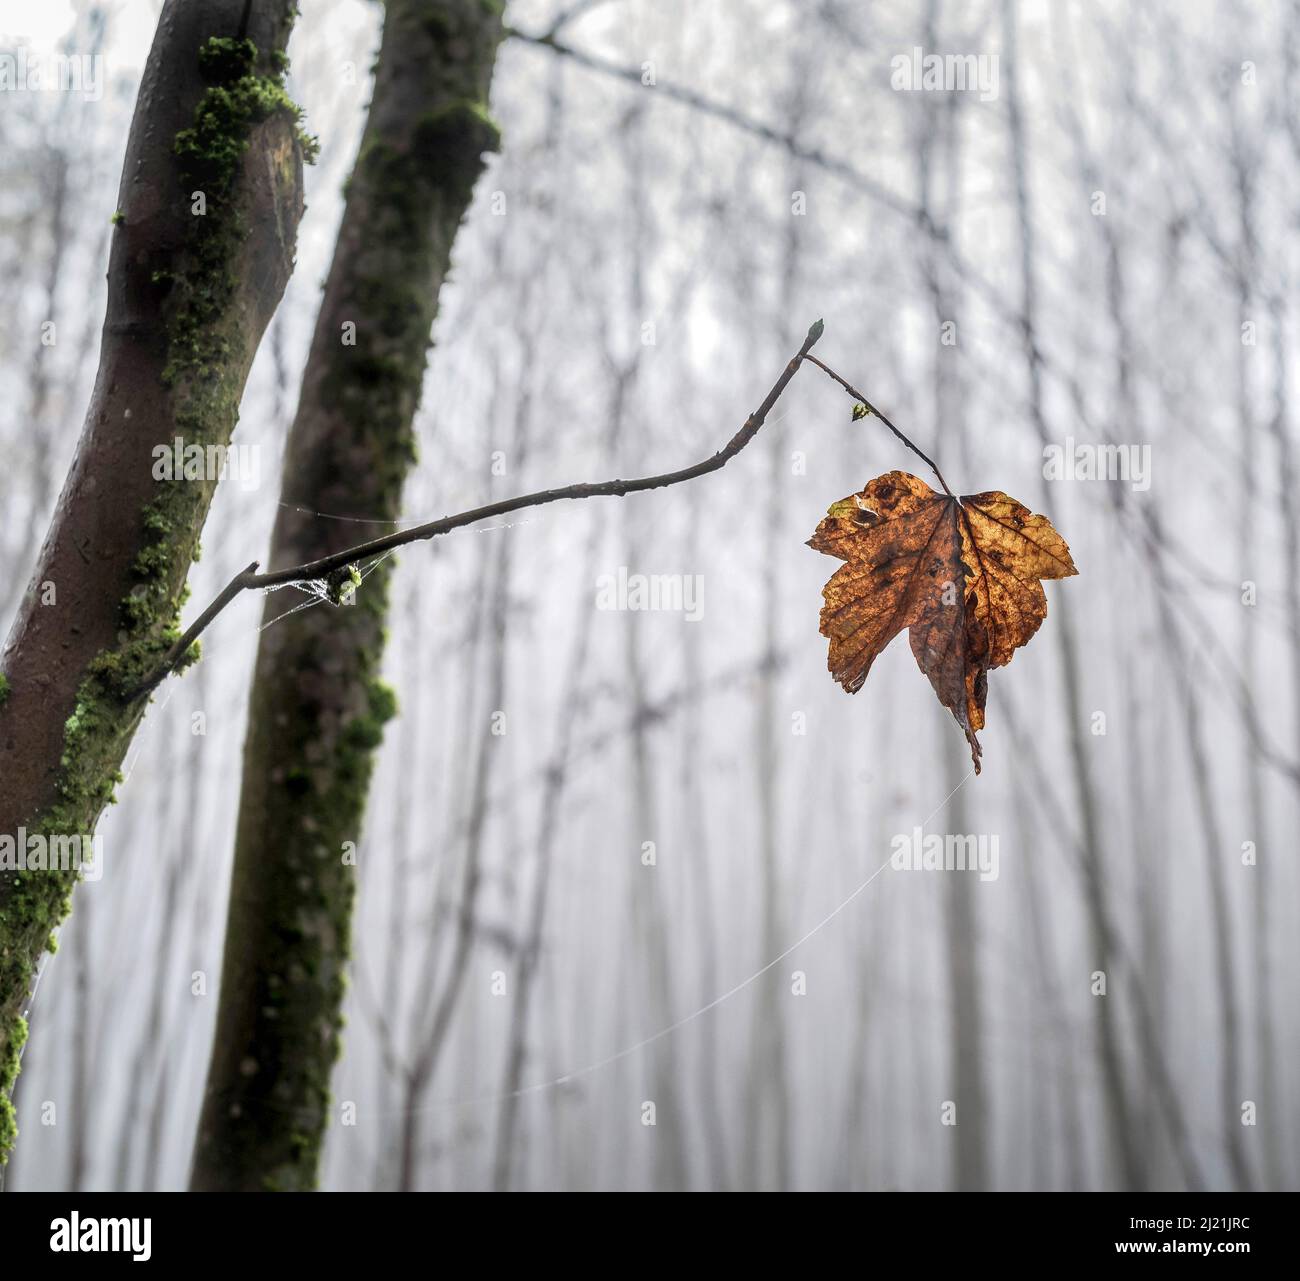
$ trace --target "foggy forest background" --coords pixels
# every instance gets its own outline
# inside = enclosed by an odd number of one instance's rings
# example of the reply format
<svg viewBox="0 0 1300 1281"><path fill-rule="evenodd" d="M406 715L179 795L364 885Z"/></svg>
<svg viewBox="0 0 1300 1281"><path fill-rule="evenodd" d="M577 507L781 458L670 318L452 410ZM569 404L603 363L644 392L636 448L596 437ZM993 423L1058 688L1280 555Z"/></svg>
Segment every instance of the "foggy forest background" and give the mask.
<svg viewBox="0 0 1300 1281"><path fill-rule="evenodd" d="M1300 5L1289 3L862 3L849 0L609 0L576 6L550 46L515 37L501 47L491 98L504 133L456 245L418 420L421 461L405 493L411 523L536 488L685 467L729 441L819 316L827 327L818 351L933 456L959 493L1001 488L1051 519L1069 543L1081 576L1048 586L1049 615L1036 641L991 678L983 775L900 639L852 699L831 681L816 616L834 562L804 546L829 504L915 459L816 370L802 369L753 445L721 472L664 492L551 506L400 551L386 673L399 694L367 809L345 1040L321 1176L324 1188L1280 1188L1300 1183L1300 886L1293 839L1300 797L1300 512L1295 501ZM40 979L17 1097L20 1132L7 1189L183 1188L214 1020L250 672L262 602L248 593L215 622L198 668L161 688L131 751L119 803L104 816L104 877L83 886ZM0 105L1 612L6 630L35 560L91 391L122 148L158 8L155 3L0 4L2 44L103 55L103 96L6 92ZM278 464L366 105L382 10L360 0L303 0L289 85L319 139L293 277L254 365L235 442L259 446L261 485L219 487L186 621L248 560L264 557L278 497ZM891 840L916 829L997 836L999 877L890 869ZM914 50L998 57L996 94L893 89L890 60ZM598 582L620 572L701 576L702 613L598 609ZM1149 448L1149 483L1044 477L1044 448L1069 442ZM569 5L511 3L508 23L540 36Z"/></svg>

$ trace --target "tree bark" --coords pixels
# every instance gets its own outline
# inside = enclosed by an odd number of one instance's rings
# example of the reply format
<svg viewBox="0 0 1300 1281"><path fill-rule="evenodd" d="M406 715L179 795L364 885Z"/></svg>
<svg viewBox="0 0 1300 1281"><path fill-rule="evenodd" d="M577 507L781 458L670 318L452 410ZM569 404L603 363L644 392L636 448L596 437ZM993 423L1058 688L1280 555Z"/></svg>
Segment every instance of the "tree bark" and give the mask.
<svg viewBox="0 0 1300 1281"><path fill-rule="evenodd" d="M314 608L262 633L254 676L216 1035L195 1152L192 1187L203 1191L313 1188L328 1111L330 1071L338 1055L356 870L348 854L358 840L375 751L393 700L380 679L391 558L377 564L348 608ZM498 145L485 105L502 24L500 6L487 0L389 0L369 118L352 178L284 461L281 507L273 535L271 563L285 565L313 560L347 547L352 525L316 517L317 512L369 521L396 522L404 479L414 459L414 424L439 292L449 268L452 244L482 167L482 154ZM265 621L284 613L283 597L267 596Z"/></svg>
<svg viewBox="0 0 1300 1281"><path fill-rule="evenodd" d="M167 0L145 70L127 144L108 271L108 298L97 377L77 451L31 581L3 653L4 686L0 688L0 831L18 847L20 836L89 837L120 776L119 767L148 701L131 694L178 638L177 617L216 479L155 480L153 448L180 437L188 444L227 445L253 355L291 272L302 197L303 136L281 82L286 43L296 10L291 0L247 6L240 0L215 0L199 5ZM38 961L69 908L76 869L27 871L11 862L0 869L0 1157L13 1142L13 1116L8 1101L27 1027L23 1018Z"/></svg>

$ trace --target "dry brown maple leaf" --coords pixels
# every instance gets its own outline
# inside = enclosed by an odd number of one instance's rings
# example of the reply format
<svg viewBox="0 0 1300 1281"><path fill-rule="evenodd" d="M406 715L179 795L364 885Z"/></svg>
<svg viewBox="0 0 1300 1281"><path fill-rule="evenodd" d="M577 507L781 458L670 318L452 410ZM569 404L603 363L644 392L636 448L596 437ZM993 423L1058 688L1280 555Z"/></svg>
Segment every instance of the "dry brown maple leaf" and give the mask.
<svg viewBox="0 0 1300 1281"><path fill-rule="evenodd" d="M1047 612L1042 580L1077 574L1068 546L1049 522L998 490L959 498L933 490L915 475L895 470L870 481L861 492L833 504L807 545L847 562L825 584L820 630L830 641L828 666L835 679L851 694L860 689L875 659L898 633L908 627L913 654L940 699L964 729L978 774L981 750L975 731L983 728L988 669L1004 666L1037 630Z"/></svg>

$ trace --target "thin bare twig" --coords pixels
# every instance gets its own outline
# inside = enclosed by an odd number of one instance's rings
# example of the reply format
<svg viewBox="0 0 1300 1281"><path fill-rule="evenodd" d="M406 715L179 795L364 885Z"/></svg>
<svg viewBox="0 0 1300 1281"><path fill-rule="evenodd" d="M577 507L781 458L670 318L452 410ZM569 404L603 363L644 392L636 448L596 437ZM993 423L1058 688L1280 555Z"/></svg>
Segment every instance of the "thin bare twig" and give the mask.
<svg viewBox="0 0 1300 1281"><path fill-rule="evenodd" d="M258 562L253 562L231 580L174 645L156 671L131 696L140 697L152 691L181 663L201 634L235 597L245 591L322 580L360 561L502 515L559 501L608 496L615 497L678 484L719 470L750 443L804 360L808 359L877 417L905 446L929 465L948 495L955 497L936 465L884 414L834 370L809 352L822 335L824 323L819 319L809 330L799 351L787 364L761 404L726 445L708 458L680 470L634 479L575 484L506 499L384 535L311 562L258 574Z"/></svg>
<svg viewBox="0 0 1300 1281"><path fill-rule="evenodd" d="M491 518L558 501L607 496L619 497L632 493L678 484L719 470L749 444L824 329L820 319L810 329L798 353L789 361L757 410L752 413L726 446L705 460L680 470L635 479L575 484L506 499L383 536L308 563L259 574L255 561L234 577L169 651L159 668L134 693L137 698L154 689L177 666L210 623L237 596L244 591L318 580L361 560L384 553L413 542L426 540Z"/></svg>
<svg viewBox="0 0 1300 1281"><path fill-rule="evenodd" d="M790 154L840 178L933 235L934 229L912 202L847 163L807 144L793 132L750 116L737 108L686 86L656 78L653 88L655 93L787 150ZM560 39L556 30L539 35L508 27L506 35L526 45L547 49L588 70L644 88L642 67L622 64L579 48Z"/></svg>

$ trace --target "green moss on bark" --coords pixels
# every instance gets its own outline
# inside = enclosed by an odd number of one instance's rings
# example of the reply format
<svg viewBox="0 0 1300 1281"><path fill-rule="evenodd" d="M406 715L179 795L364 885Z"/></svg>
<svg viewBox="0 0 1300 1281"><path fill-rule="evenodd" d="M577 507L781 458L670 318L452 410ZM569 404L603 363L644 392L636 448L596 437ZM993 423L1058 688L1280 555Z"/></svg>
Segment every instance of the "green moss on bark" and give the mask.
<svg viewBox="0 0 1300 1281"><path fill-rule="evenodd" d="M343 1013L356 884L356 866L343 858L344 843L358 840L378 746L397 706L393 690L380 678L391 556L368 574L354 604L326 612L292 647L293 676L287 683L266 691L248 760L264 800L256 809L241 810L241 840L237 858L257 862L257 914L231 919L243 949L256 958L249 1007L286 1039L256 1035L237 1055L258 1069L238 1081L238 1095L222 1095L220 1110L238 1109L239 1124L226 1130L225 1143L248 1147L243 1153L227 1148L223 1159L238 1169L257 1173L257 1186L270 1192L314 1189L331 1098L330 1079L342 1048ZM332 697L304 698L303 689L327 691L341 685L348 711L340 723ZM276 1142L265 1143L266 1132L279 1132L281 1119L293 1127ZM246 844L245 821L257 829L258 844ZM266 865L264 843L277 848L274 866ZM349 654L343 671L336 664L343 649ZM278 769L267 766L274 760L293 763Z"/></svg>
<svg viewBox="0 0 1300 1281"><path fill-rule="evenodd" d="M0 1151L6 1160L17 1133L16 1117L10 1096L18 1074L22 1050L27 1039L28 1027L25 1019L19 1016L0 1063Z"/></svg>
<svg viewBox="0 0 1300 1281"><path fill-rule="evenodd" d="M184 188L176 196L189 202L192 190L203 189L208 210L195 218L175 270L154 273L168 345L163 381L170 393L176 431L190 441L227 444L235 425L246 371L247 321L233 268L249 230L241 213L240 164L254 129L278 113L291 121L304 152L315 147L300 129L301 113L284 92L282 65L267 75L254 72L257 52L251 42L213 38L198 52L201 74L209 84L196 109L192 125L174 139ZM141 512L141 546L130 569L130 586L119 607L117 643L89 662L64 729L64 745L52 803L26 823L28 835L91 835L105 806L114 802L121 764L147 703L134 694L180 637L179 614L187 594L186 581L216 481L159 482L158 497ZM0 911L0 1010L21 1010L31 989L36 962L69 910L77 870L14 873ZM14 1136L12 1109L0 1106L0 1164L7 1160ZM8 1047L3 1072L18 1065L12 1050L21 1030L12 1024L0 1042ZM13 1083L0 1070L0 1093L6 1100ZM198 658L197 645L187 654L182 668Z"/></svg>
<svg viewBox="0 0 1300 1281"><path fill-rule="evenodd" d="M390 556L369 569L360 585L344 570L327 585L337 601L352 587L357 598L343 608L310 611L268 634L259 648L248 739L217 1035L195 1159L194 1188L296 1190L313 1188L329 1109L331 1070L340 1052L356 873L342 849L359 838L376 752L397 701L381 677L392 560ZM368 128L348 185L346 209L285 465L294 504L328 511L342 499L359 518L397 520L404 478L416 458L414 425L441 283L486 153L500 144L484 103L500 31L500 5L483 0L390 0ZM292 563L336 551L328 535L284 507L278 519L271 560ZM338 323L355 321L355 346L339 347Z"/></svg>

